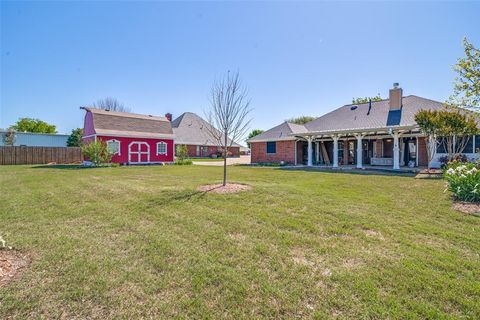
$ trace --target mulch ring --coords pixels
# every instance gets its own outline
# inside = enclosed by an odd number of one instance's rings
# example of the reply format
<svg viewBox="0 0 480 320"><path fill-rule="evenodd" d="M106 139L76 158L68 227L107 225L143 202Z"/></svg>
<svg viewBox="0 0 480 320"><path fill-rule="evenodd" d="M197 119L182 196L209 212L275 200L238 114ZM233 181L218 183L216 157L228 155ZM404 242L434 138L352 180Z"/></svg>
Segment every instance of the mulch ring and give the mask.
<svg viewBox="0 0 480 320"><path fill-rule="evenodd" d="M227 183L225 187L221 184L203 185L198 187L196 191L206 192L210 192L222 194L232 193L236 193L246 191L252 189L252 187L248 185L233 183Z"/></svg>
<svg viewBox="0 0 480 320"><path fill-rule="evenodd" d="M459 211L463 213L469 214L480 217L480 203L475 203L463 202L457 201L459 202L454 202L453 207L453 209Z"/></svg>
<svg viewBox="0 0 480 320"><path fill-rule="evenodd" d="M21 274L23 270L27 267L30 261L28 255L14 249L0 249L0 288L6 285Z"/></svg>

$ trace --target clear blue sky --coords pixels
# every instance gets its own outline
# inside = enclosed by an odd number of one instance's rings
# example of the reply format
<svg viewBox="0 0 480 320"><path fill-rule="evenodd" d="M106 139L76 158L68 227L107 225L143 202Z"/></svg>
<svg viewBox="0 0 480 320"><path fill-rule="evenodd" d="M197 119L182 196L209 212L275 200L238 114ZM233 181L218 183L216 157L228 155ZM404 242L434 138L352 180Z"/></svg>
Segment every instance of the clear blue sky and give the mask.
<svg viewBox="0 0 480 320"><path fill-rule="evenodd" d="M55 124L61 133L83 125L83 113L78 107L107 96L117 97L135 112L161 115L169 111L176 116L185 111L201 113L208 107L208 95L212 81L227 70L239 70L244 81L248 85L254 109L252 127L267 129L292 116L305 115L320 115L351 101L352 97L380 94L385 97L393 82L400 82L405 94L414 94L442 101L451 94L454 75L451 68L457 58L463 55L461 40L466 35L475 45L480 46L480 2L434 3L430 2L384 3L236 3L82 2L9 2L1 1L1 86L0 127L8 127L20 117L34 117Z"/></svg>

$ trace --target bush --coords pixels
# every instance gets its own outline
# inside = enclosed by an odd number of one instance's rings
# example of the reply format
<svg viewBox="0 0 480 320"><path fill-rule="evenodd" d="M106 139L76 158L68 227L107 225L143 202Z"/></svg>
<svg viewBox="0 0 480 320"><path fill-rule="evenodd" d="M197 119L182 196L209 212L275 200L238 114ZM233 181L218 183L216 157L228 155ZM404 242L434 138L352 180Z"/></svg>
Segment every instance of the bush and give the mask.
<svg viewBox="0 0 480 320"><path fill-rule="evenodd" d="M441 168L444 169L448 169L452 163L465 163L469 162L468 158L466 155L462 154L456 154L451 161L448 156L443 156L439 158L439 162L441 163Z"/></svg>
<svg viewBox="0 0 480 320"><path fill-rule="evenodd" d="M469 202L480 202L480 172L479 168L480 164L478 162L472 163L462 163L458 161L449 164L447 169L444 174L445 178L447 181L447 190L451 191L457 200Z"/></svg>
<svg viewBox="0 0 480 320"><path fill-rule="evenodd" d="M192 160L188 159L179 159L173 164L178 165L192 165Z"/></svg>
<svg viewBox="0 0 480 320"><path fill-rule="evenodd" d="M176 149L175 156L176 154L177 161L183 161L187 159L188 159L188 150L186 145L175 145Z"/></svg>
<svg viewBox="0 0 480 320"><path fill-rule="evenodd" d="M108 149L107 145L104 141L100 140L96 140L83 144L81 148L84 156L87 160L91 161L94 165L98 166L98 165L106 163L110 163L113 155Z"/></svg>

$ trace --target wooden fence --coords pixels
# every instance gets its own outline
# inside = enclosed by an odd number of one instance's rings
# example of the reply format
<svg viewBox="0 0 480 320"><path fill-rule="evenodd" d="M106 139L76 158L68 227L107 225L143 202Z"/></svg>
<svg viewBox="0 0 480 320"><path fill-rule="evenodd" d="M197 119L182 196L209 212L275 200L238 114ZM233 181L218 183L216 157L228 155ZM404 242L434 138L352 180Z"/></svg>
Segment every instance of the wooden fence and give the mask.
<svg viewBox="0 0 480 320"><path fill-rule="evenodd" d="M83 159L81 148L77 147L38 147L16 146L0 146L0 165L11 165L28 164L67 163L81 162Z"/></svg>

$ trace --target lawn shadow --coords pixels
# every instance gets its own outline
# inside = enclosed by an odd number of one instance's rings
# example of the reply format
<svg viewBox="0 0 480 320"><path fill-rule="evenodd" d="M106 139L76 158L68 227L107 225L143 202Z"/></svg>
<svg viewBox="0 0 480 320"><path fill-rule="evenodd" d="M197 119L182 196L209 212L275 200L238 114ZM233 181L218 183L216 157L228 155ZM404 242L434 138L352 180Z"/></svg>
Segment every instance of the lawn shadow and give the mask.
<svg viewBox="0 0 480 320"><path fill-rule="evenodd" d="M278 167L273 169L277 170L296 171L301 171L315 173L322 173L339 174L362 175L388 176L409 177L415 177L416 173L412 172L393 171L387 170L376 169L372 170L366 169L338 169L318 168L314 168L300 167L296 168L290 167L289 168L283 167Z"/></svg>
<svg viewBox="0 0 480 320"><path fill-rule="evenodd" d="M65 165L59 164L55 164L57 165L35 165L30 168L37 169L54 169L73 170L80 169L95 168L93 167L89 167L77 165L69 164L63 164Z"/></svg>

